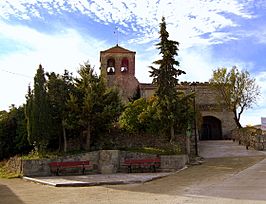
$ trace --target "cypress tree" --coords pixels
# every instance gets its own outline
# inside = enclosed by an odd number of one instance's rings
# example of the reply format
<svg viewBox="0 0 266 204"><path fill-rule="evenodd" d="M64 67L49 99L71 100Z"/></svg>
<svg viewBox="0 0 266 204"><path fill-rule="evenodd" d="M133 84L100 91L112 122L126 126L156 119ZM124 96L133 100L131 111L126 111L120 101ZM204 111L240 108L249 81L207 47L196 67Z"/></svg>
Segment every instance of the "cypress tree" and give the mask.
<svg viewBox="0 0 266 204"><path fill-rule="evenodd" d="M29 126L31 127L30 142L35 145L38 149L38 150L42 151L48 146L50 134L50 124L51 120L49 107L46 88L46 82L44 70L40 64L36 74L34 78L34 85L31 115L29 118L30 125Z"/></svg>

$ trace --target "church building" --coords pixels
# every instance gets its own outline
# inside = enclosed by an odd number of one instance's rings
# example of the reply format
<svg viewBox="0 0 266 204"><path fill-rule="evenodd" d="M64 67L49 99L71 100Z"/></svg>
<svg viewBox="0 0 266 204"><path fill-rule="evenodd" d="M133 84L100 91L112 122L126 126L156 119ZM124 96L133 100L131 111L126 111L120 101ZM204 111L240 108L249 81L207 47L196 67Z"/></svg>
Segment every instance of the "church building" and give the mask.
<svg viewBox="0 0 266 204"><path fill-rule="evenodd" d="M177 87L178 90L187 92L195 92L195 104L200 111L203 118L201 127L197 127L197 140L211 140L230 139L230 134L232 130L236 128L236 126L233 113L228 111L225 107L221 107L217 102L216 94L210 87L208 82L203 83L197 82L192 83L186 82L181 82ZM107 78L107 86L117 86L124 101L128 101L136 92L139 88L141 97L148 98L154 94L156 88L153 84L147 83L139 83L135 76L135 58L136 52L124 48L118 45L117 45L109 49L100 52L101 75Z"/></svg>

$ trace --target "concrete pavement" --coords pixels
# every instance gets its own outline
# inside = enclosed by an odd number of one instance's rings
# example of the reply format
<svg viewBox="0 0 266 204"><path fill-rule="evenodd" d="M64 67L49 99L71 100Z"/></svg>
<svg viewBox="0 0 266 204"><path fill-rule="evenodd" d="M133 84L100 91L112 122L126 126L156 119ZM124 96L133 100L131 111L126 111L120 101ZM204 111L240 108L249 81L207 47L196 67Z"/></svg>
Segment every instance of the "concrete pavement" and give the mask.
<svg viewBox="0 0 266 204"><path fill-rule="evenodd" d="M257 200L261 200L266 202L266 158L260 162L244 170L233 176L228 178L222 182L209 187L199 192L199 195L203 196L219 197L223 197L236 199Z"/></svg>
<svg viewBox="0 0 266 204"><path fill-rule="evenodd" d="M238 145L238 143L231 140L213 140L211 141L199 141L199 155L206 159L209 158L217 158L234 157L238 157L257 156L266 156L266 151L259 151L252 149L246 150L246 147L242 145Z"/></svg>
<svg viewBox="0 0 266 204"><path fill-rule="evenodd" d="M60 176L42 177L38 177L34 178L30 177L23 177L24 180L52 186L57 187L81 187L88 186L109 185L121 184L142 183L161 178L173 174L173 172L171 173L132 173L128 174L124 173L110 174L99 174L89 175L67 176Z"/></svg>

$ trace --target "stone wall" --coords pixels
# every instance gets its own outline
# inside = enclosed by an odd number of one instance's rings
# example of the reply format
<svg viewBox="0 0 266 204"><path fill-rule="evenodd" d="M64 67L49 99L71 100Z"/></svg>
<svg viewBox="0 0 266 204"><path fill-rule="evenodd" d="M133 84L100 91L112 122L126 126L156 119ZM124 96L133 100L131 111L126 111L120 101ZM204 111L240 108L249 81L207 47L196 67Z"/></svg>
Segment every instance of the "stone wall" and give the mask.
<svg viewBox="0 0 266 204"><path fill-rule="evenodd" d="M50 172L50 170L48 164L48 163L52 161L47 159L44 159L40 160L23 160L22 174L25 176L47 176L51 175Z"/></svg>
<svg viewBox="0 0 266 204"><path fill-rule="evenodd" d="M59 157L56 159L51 159L31 160L23 160L22 163L22 174L25 176L50 176L51 174L50 169L48 163L56 161L80 161L89 160L92 166L92 171L96 173L98 173L99 158L99 152L97 151L93 151L95 152L92 152L76 155L71 156Z"/></svg>
<svg viewBox="0 0 266 204"><path fill-rule="evenodd" d="M266 146L266 136L261 129L259 129L252 127L246 127L244 128L232 130L232 139L242 145L245 145L247 149L252 148L258 150L264 150Z"/></svg>
<svg viewBox="0 0 266 204"><path fill-rule="evenodd" d="M123 101L126 103L128 102L128 98L129 99L136 94L137 89L139 84L138 80L133 76L128 74L129 75L118 76L112 75L108 75L107 78L107 86L110 87L118 88L120 96L121 96Z"/></svg>
<svg viewBox="0 0 266 204"><path fill-rule="evenodd" d="M120 165L119 161L120 155L120 151L118 150L102 150L100 151L99 152L99 162L98 160L99 166L99 172L103 174L107 174L116 173L118 170Z"/></svg>
<svg viewBox="0 0 266 204"><path fill-rule="evenodd" d="M189 159L187 155L162 155L161 157L160 155L161 161L161 167L160 167L162 171L171 171L183 168L187 163L188 163Z"/></svg>
<svg viewBox="0 0 266 204"><path fill-rule="evenodd" d="M23 166L22 171L23 176L52 176L48 163L50 162L57 161L72 161L89 160L92 164L93 168L92 173L98 173L107 174L121 172L127 172L127 167L122 165L125 159L136 159L155 158L159 155L140 153L115 150L102 150L98 151L71 156L61 157L53 160L49 159L35 160L23 160L22 163ZM161 166L159 170L164 172L167 171L174 171L184 167L189 161L188 156L186 155L169 155L165 156L161 155Z"/></svg>

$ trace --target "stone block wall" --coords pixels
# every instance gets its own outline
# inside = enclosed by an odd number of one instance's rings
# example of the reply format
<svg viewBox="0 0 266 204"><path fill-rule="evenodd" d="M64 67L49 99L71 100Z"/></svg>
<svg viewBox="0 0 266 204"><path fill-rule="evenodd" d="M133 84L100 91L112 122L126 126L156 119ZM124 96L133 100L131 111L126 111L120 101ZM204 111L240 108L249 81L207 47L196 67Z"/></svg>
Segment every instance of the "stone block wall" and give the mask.
<svg viewBox="0 0 266 204"><path fill-rule="evenodd" d="M108 174L115 173L118 171L120 163L119 162L120 151L118 150L103 150L99 151L99 162L98 160L99 166L99 172L103 174Z"/></svg>
<svg viewBox="0 0 266 204"><path fill-rule="evenodd" d="M48 163L50 162L57 161L75 161L88 160L92 163L93 167L92 173L96 173L109 174L113 173L122 172L127 173L127 167L122 165L125 159L140 159L155 158L159 156L161 159L161 166L159 170L163 172L168 171L174 171L184 167L189 161L188 156L186 155L171 155L165 156L161 155L161 156L153 154L148 154L135 152L131 152L115 150L101 150L99 151L91 152L78 155L62 157L53 160L49 159L35 160L23 160L22 163L23 166L22 171L23 176L52 176Z"/></svg>
<svg viewBox="0 0 266 204"><path fill-rule="evenodd" d="M161 157L160 155L161 161L161 167L160 167L162 171L171 171L183 168L189 161L189 159L187 155L162 155Z"/></svg>
<svg viewBox="0 0 266 204"><path fill-rule="evenodd" d="M92 166L92 171L98 173L99 153L98 151L94 151L96 152L91 152L77 155L61 157L59 157L55 159L49 159L29 160L23 160L22 163L22 174L25 176L48 176L52 175L50 171L50 167L49 167L48 163L56 161L81 161L88 160L91 162Z"/></svg>
<svg viewBox="0 0 266 204"><path fill-rule="evenodd" d="M43 159L41 160L23 160L22 169L22 174L25 176L49 176L51 175L49 166L48 165L49 161L50 162L52 161L47 159Z"/></svg>

